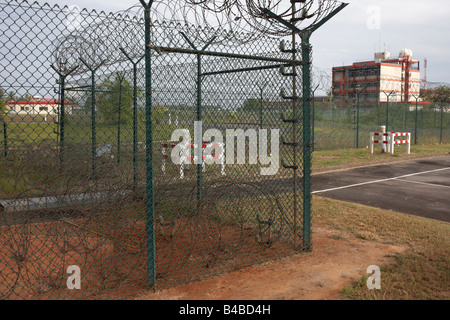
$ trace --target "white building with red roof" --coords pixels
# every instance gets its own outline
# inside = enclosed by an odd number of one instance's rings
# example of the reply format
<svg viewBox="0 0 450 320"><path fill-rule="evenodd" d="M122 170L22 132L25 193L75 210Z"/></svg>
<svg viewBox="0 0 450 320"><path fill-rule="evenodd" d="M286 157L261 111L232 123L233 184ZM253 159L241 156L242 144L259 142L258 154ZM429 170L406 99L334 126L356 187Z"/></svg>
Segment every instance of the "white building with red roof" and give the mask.
<svg viewBox="0 0 450 320"><path fill-rule="evenodd" d="M56 115L60 112L61 104L58 99L47 99L38 97L34 97L27 101L12 101L8 102L8 106L11 112L21 115L32 115L51 116ZM72 114L81 108L77 105L69 101L66 101L65 106L65 114Z"/></svg>

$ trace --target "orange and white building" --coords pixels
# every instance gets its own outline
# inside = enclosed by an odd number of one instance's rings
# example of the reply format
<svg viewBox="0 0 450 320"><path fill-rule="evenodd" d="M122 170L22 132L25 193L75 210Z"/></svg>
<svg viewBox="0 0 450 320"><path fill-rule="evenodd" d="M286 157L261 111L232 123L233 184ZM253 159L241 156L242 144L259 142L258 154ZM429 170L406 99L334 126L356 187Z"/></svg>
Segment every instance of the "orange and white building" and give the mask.
<svg viewBox="0 0 450 320"><path fill-rule="evenodd" d="M28 101L8 102L8 106L11 112L21 115L29 115L52 116L57 115L60 109L61 105L60 101L56 99L46 99L38 97L33 97ZM67 114L72 114L80 110L80 106L74 105L71 101L66 102L65 110Z"/></svg>
<svg viewBox="0 0 450 320"><path fill-rule="evenodd" d="M361 92L359 96L361 102L367 104L386 103L389 95L389 102L415 103L420 93L420 66L419 61L413 59L412 50L405 48L400 51L398 58L391 58L389 52L383 52L375 53L373 61L356 62L348 66L334 67L332 70L332 90L334 102L340 106L355 100L357 96L357 92Z"/></svg>

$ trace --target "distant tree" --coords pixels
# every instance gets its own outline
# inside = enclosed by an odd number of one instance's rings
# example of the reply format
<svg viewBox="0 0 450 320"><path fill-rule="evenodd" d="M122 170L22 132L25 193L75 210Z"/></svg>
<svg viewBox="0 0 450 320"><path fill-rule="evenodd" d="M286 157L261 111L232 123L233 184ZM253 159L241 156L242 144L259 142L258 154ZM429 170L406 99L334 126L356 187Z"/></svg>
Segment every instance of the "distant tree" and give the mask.
<svg viewBox="0 0 450 320"><path fill-rule="evenodd" d="M259 111L260 107L261 107L261 103L259 99L251 98L249 98L245 100L241 109L243 111L250 112L254 112Z"/></svg>
<svg viewBox="0 0 450 320"><path fill-rule="evenodd" d="M152 108L153 112L152 113L153 118L156 124L157 123L162 123L163 119L164 119L168 118L169 110L167 106L155 105L153 105ZM171 120L174 121L175 117Z"/></svg>
<svg viewBox="0 0 450 320"><path fill-rule="evenodd" d="M29 94L27 92L26 94L18 98L15 98L16 101L21 102L28 102L34 98Z"/></svg>
<svg viewBox="0 0 450 320"><path fill-rule="evenodd" d="M7 92L9 93L7 94L6 95L5 101L8 102L12 101L17 102L19 99L15 94L13 91L9 91L11 92Z"/></svg>
<svg viewBox="0 0 450 320"><path fill-rule="evenodd" d="M5 92L0 86L0 120L3 121L6 114L8 110L7 105L6 107L7 101L7 95L6 97Z"/></svg>
<svg viewBox="0 0 450 320"><path fill-rule="evenodd" d="M431 90L423 94L423 98L432 102L440 104L446 104L444 105L450 104L450 87L448 86L442 85L433 90Z"/></svg>
<svg viewBox="0 0 450 320"><path fill-rule="evenodd" d="M119 109L120 111L120 123L123 124L129 123L132 118L133 98L133 88L129 81L124 77L123 73L117 73L113 81L108 79L104 80L99 89L100 92L98 96L97 103L98 110L107 124L119 124ZM88 98L89 102L92 99Z"/></svg>

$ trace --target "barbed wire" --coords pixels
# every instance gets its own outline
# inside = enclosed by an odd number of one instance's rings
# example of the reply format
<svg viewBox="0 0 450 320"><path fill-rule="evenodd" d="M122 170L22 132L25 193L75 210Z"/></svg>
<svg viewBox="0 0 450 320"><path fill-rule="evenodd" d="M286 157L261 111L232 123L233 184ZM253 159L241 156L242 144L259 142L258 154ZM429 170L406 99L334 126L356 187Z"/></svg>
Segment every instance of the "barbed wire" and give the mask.
<svg viewBox="0 0 450 320"><path fill-rule="evenodd" d="M292 31L283 24L267 15L267 9L298 27L308 28L335 9L341 3L335 0L303 1L260 0L256 1L226 0L206 0L202 1L188 0L178 0L168 1L158 0L153 2L150 13L150 17L153 29L157 31L152 33L151 43L155 45L170 47L180 42L182 32L193 43L199 46L206 43L230 47L242 45L259 39L263 36L282 37L290 35ZM83 57L91 66L95 66L103 62L107 65L125 60L123 54L117 49L122 46L131 58L140 58L144 53L144 7L140 4L136 4L128 9L99 17L74 28L70 33L59 38L55 41L53 57L54 63L63 70L79 66L77 73L87 72L86 66L80 65L79 57Z"/></svg>
<svg viewBox="0 0 450 320"><path fill-rule="evenodd" d="M276 20L268 18L267 9L282 18L299 27L308 28L335 9L341 3L335 0L325 0L315 1L311 0L305 1L260 0L223 0L219 1L215 0L185 0L184 2L192 6L199 6L203 11L212 12L219 16L224 15L228 25L232 26L236 29L241 28L248 30L252 29L256 32L278 36L286 36L293 32L283 24Z"/></svg>

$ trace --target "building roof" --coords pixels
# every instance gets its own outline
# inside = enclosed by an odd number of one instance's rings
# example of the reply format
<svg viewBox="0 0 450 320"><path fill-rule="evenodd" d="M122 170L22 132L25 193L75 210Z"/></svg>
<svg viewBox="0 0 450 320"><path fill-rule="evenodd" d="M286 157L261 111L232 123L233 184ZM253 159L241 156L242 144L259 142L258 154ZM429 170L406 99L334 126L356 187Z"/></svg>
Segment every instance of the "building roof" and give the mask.
<svg viewBox="0 0 450 320"><path fill-rule="evenodd" d="M18 102L12 101L8 102L9 105L58 105L60 104L60 100L58 99L47 99L41 98L43 99L37 99L33 98L28 101L16 101ZM73 105L73 102L69 101L66 101L66 104Z"/></svg>
<svg viewBox="0 0 450 320"><path fill-rule="evenodd" d="M377 61L372 61L356 62L351 65L343 66L333 67L333 70L345 69L354 68L358 68L371 67L380 65L392 67L396 67L401 68L401 65L397 63L403 61L403 59L398 58L400 59L392 59ZM416 60L410 60L411 65L412 64L417 63L419 62ZM414 69L410 71L415 71Z"/></svg>

